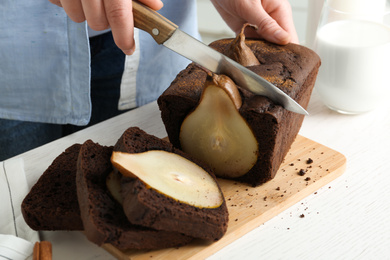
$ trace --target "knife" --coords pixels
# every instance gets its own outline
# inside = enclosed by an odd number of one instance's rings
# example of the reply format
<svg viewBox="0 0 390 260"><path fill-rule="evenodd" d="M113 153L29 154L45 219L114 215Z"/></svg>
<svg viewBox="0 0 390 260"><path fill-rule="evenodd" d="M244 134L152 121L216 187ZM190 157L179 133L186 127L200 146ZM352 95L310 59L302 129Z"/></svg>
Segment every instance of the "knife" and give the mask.
<svg viewBox="0 0 390 260"><path fill-rule="evenodd" d="M289 96L281 90L263 78L236 62L189 35L179 29L177 25L155 11L144 5L136 1L132 1L133 7L134 26L150 34L158 44L161 44L166 47L192 61L215 73L227 75L232 78L235 83L241 87L250 91L255 94L265 96L269 98L286 109L299 114L308 115L308 112Z"/></svg>

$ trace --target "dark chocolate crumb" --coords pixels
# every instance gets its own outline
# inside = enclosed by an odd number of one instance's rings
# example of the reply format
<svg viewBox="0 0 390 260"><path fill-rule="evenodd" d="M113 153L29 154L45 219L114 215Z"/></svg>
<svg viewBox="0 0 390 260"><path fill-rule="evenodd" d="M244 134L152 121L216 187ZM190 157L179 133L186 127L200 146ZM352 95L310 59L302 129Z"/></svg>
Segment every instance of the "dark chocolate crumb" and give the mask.
<svg viewBox="0 0 390 260"><path fill-rule="evenodd" d="M267 196L266 195L263 199L265 202L267 200Z"/></svg>
<svg viewBox="0 0 390 260"><path fill-rule="evenodd" d="M308 164L312 164L313 162L313 161L311 158L307 158L309 159L305 162Z"/></svg>
<svg viewBox="0 0 390 260"><path fill-rule="evenodd" d="M280 187L278 187L275 189L279 191L280 189Z"/></svg>
<svg viewBox="0 0 390 260"><path fill-rule="evenodd" d="M303 218L306 216L303 214L302 214L298 217Z"/></svg>
<svg viewBox="0 0 390 260"><path fill-rule="evenodd" d="M312 178L309 177L305 178L305 181L310 181L311 179Z"/></svg>
<svg viewBox="0 0 390 260"><path fill-rule="evenodd" d="M293 166L294 166L294 163L291 163L288 165Z"/></svg>
<svg viewBox="0 0 390 260"><path fill-rule="evenodd" d="M303 176L307 173L306 172L304 169L300 169L298 173L298 175Z"/></svg>

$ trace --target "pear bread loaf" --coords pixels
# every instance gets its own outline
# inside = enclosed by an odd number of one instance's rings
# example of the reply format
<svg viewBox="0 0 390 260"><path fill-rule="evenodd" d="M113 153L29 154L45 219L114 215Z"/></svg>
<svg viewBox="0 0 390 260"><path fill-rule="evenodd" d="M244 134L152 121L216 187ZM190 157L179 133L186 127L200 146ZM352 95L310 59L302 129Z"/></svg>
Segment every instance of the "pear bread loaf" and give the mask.
<svg viewBox="0 0 390 260"><path fill-rule="evenodd" d="M78 155L82 144L74 144L61 153L44 172L24 199L21 206L23 216L27 224L34 230L83 230L83 225L80 217L80 213L76 190L76 176Z"/></svg>
<svg viewBox="0 0 390 260"><path fill-rule="evenodd" d="M112 147L104 147L88 139L81 147L78 160L76 181L77 183L77 195L80 207L81 217L84 227L84 232L88 239L98 245L109 243L122 250L129 249L153 249L182 246L189 242L193 239L178 232L166 231L160 231L136 225L131 224L125 216L122 206L113 198L106 185L106 178L113 169L110 160L112 153Z"/></svg>
<svg viewBox="0 0 390 260"><path fill-rule="evenodd" d="M289 44L284 46L276 45L259 39L243 39L241 33L240 38L219 40L210 44L211 47L239 62L245 61L247 68L269 81L291 97L303 107L307 108L320 64L318 55L306 47L294 44ZM253 134L257 142L256 159L244 175L229 177L215 173L220 177L224 177L247 183L253 186L257 186L273 178L298 133L304 118L304 116L286 110L266 97L254 94L237 86L242 103L238 107L239 114L246 122ZM201 101L206 99L203 95L210 73L193 63L180 72L170 86L158 99L158 103L162 118L170 141L175 147L193 155L192 153L184 149L181 139L183 123L186 118L200 106ZM245 48L253 53L259 62L246 62L254 59L243 52ZM204 123L200 122L192 126L194 133ZM229 138L220 137L216 142L222 143ZM216 109L209 109L205 114L214 113ZM245 56L249 59L241 59L236 57ZM204 136L213 136L209 132ZM223 148L219 143L218 149ZM209 126L210 132L214 128ZM195 141L192 147L197 145Z"/></svg>
<svg viewBox="0 0 390 260"><path fill-rule="evenodd" d="M192 237L215 241L221 238L225 233L227 229L228 219L228 213L226 203L214 176L210 169L181 151L173 147L169 142L148 134L142 130L136 127L131 127L124 132L114 147L114 151L129 153L143 153L149 151L163 151L175 154L187 159L195 162L205 170L211 177L211 181L215 183L221 196L221 205L213 208L198 207L179 201L175 198L170 197L158 190L152 188L147 184L138 178L122 177L122 183L123 207L129 221L136 224L153 228L159 230L168 230L180 232ZM158 171L151 173L156 175L163 174L163 168ZM177 178L186 178L179 175ZM155 162L151 161L148 163L152 164ZM168 174L173 174L170 170ZM168 182L163 185L169 185ZM188 189L192 189L189 185ZM197 191L190 191L194 193Z"/></svg>

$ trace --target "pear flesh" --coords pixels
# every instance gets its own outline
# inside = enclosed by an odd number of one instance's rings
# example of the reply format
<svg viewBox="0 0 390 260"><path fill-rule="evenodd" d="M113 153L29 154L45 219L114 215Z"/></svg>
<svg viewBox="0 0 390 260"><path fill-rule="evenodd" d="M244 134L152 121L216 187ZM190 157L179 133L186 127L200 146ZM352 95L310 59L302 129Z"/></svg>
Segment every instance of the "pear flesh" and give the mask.
<svg viewBox="0 0 390 260"><path fill-rule="evenodd" d="M106 181L106 185L108 190L112 196L116 201L122 205L123 203L123 198L121 194L121 188L120 177L121 179L120 173L118 173L113 171L107 176Z"/></svg>
<svg viewBox="0 0 390 260"><path fill-rule="evenodd" d="M229 178L235 178L244 175L255 165L258 155L258 143L251 129L244 118L240 114L231 97L232 96L214 82L206 84L199 103L193 112L187 115L182 124L180 134L180 141L182 149L196 158L209 164L214 170L217 176Z"/></svg>
<svg viewBox="0 0 390 260"><path fill-rule="evenodd" d="M137 177L149 187L171 198L183 203L200 208L216 208L222 205L224 198L214 178L201 167L189 160L177 154L159 150L151 150L143 153L133 153L113 152L111 159L113 166L117 168L123 175L131 177Z"/></svg>

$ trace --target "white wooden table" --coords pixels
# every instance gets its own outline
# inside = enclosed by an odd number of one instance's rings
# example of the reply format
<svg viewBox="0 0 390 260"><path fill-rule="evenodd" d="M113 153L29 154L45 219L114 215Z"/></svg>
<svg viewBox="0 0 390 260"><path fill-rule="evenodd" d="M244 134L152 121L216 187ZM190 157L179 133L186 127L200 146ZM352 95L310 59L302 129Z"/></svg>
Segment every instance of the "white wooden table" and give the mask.
<svg viewBox="0 0 390 260"><path fill-rule="evenodd" d="M240 238L208 259L384 259L390 259L390 174L390 103L383 103L380 108L370 113L354 116L343 115L327 110L314 92L308 109L310 116L306 117L300 132L301 135L331 148L347 156L347 170L343 175L282 213ZM159 137L165 137L166 133L160 118L160 114L156 103L155 102L54 142L17 156L24 159L26 176L31 187L56 156L73 143L81 143L89 139L104 145L113 145L124 130L131 126L138 126L146 131ZM43 237L53 243L54 259L114 259L107 252L91 243L79 232L43 232ZM301 218L302 213L305 217Z"/></svg>

